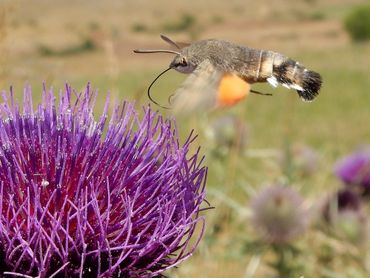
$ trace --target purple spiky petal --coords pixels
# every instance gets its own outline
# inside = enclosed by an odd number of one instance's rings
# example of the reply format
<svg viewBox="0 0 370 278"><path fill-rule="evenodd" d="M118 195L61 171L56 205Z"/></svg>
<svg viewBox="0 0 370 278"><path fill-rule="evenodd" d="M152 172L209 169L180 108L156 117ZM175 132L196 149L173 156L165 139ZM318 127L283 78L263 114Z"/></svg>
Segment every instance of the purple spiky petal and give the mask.
<svg viewBox="0 0 370 278"><path fill-rule="evenodd" d="M58 103L51 89L42 91L42 102L34 111L30 86L24 89L23 109L14 101L12 88L9 93L3 92L3 102L0 106L1 119L0 124L0 269L2 274L23 277L29 276L48 277L127 277L154 276L180 263L191 255L203 234L205 220L199 214L205 195L204 189L207 170L199 156L199 150L193 154L189 149L196 136L191 134L184 144L180 144L174 121L162 117L148 107L143 109L141 119L131 103L127 102L115 107L108 123L109 104L106 100L103 112L98 121L94 120L93 111L96 95L88 85L83 92L77 93L67 84L60 93ZM201 228L194 231L198 223Z"/></svg>

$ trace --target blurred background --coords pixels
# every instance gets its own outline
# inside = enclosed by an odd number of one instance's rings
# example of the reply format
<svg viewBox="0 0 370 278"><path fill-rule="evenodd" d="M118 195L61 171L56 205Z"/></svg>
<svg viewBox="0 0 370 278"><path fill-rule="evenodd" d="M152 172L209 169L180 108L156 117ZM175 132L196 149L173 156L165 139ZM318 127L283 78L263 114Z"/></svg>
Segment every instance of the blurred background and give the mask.
<svg viewBox="0 0 370 278"><path fill-rule="evenodd" d="M370 11L368 0L243 0L215 1L125 0L94 1L0 0L0 90L6 90L13 85L16 97L21 100L24 84L32 85L35 101L40 100L42 83L59 91L66 82L80 91L89 81L100 93L96 111L101 111L108 90L116 100L135 100L138 106L147 105L146 89L158 73L167 67L172 59L170 54L138 55L131 51L136 48L168 48L158 35L165 34L176 41L187 42L210 38L225 39L245 46L281 52L323 75L323 86L319 97L312 103L301 103L295 92L282 88L275 89L266 84L254 85L253 89L274 93L273 97L251 95L237 106L198 117L179 118L178 125L184 140L192 128L199 134L198 143L202 148L209 170L207 186L208 200L215 208L204 213L207 220L206 234L192 258L164 274L174 277L368 277L370 272L370 246L368 242L367 219L369 215L368 198L361 186L368 186L362 178L369 173L370 159L366 150L370 142ZM155 97L165 105L168 96L179 86L186 76L176 72L169 72L158 81L152 90ZM363 175L349 182L337 168L338 161L354 151L366 158L353 166ZM362 165L359 171L355 166Z"/></svg>

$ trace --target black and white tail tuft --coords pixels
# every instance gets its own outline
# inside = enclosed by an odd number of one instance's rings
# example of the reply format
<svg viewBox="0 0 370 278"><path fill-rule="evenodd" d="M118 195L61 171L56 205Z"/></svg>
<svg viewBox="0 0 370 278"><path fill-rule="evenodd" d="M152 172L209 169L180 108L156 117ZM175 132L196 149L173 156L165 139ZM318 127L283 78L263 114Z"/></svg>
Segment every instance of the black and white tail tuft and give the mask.
<svg viewBox="0 0 370 278"><path fill-rule="evenodd" d="M271 85L275 87L279 84L290 89L295 89L300 97L303 101L312 101L319 93L321 87L322 81L320 74L313 71L308 70L297 62L291 59L287 59L287 60L277 65L273 65L273 75L269 78L267 80Z"/></svg>
<svg viewBox="0 0 370 278"><path fill-rule="evenodd" d="M320 87L321 89L322 80L320 74L317 73L313 71L308 70L304 70L302 79L301 84L302 82L302 89L298 90L297 88L297 91L302 100L307 101L312 101L319 93Z"/></svg>

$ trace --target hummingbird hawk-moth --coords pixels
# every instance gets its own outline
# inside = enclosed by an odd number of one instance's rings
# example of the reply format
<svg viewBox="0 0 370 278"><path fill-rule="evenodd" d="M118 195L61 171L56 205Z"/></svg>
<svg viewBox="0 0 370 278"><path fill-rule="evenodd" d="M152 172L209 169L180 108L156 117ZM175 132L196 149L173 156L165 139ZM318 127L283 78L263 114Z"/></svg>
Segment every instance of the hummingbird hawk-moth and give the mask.
<svg viewBox="0 0 370 278"><path fill-rule="evenodd" d="M171 50L161 49L149 50L135 49L134 53L171 53L176 55L167 69L158 75L149 87L148 92L149 98L156 103L150 96L150 89L154 82L163 74L171 69L190 75L176 91L171 95L170 102L173 108L177 110L194 110L211 108L233 104L241 100L247 96L248 92L260 93L250 89L250 84L258 82L267 82L274 87L281 85L287 88L296 90L300 98L304 101L311 101L318 95L322 81L320 74L307 69L296 61L274 51L255 49L238 45L227 41L212 39L202 40L189 44L177 43L161 34L163 40L178 50Z"/></svg>

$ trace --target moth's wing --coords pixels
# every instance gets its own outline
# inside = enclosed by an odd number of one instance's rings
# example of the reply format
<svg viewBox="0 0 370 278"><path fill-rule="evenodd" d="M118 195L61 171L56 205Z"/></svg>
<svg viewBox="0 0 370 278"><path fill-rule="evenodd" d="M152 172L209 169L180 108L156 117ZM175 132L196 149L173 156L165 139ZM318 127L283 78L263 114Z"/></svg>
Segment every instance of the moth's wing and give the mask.
<svg viewBox="0 0 370 278"><path fill-rule="evenodd" d="M217 103L218 89L223 73L214 67L209 60L204 60L189 76L174 93L170 98L170 102L175 113L187 114L195 112L200 112L212 109L216 107Z"/></svg>
<svg viewBox="0 0 370 278"><path fill-rule="evenodd" d="M218 70L211 64L209 60L205 60L195 70L183 83L175 92L170 99L174 112L178 114L187 114L197 112L206 112L209 110L220 107L232 106L246 98L250 91L250 84L241 78L235 73L225 73Z"/></svg>

